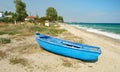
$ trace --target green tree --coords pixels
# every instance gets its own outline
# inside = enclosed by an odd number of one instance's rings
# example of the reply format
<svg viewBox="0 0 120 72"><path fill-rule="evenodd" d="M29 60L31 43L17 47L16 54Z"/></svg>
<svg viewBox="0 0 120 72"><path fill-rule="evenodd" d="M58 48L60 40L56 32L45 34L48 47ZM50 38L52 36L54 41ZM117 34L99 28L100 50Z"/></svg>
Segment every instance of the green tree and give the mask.
<svg viewBox="0 0 120 72"><path fill-rule="evenodd" d="M43 25L44 25L46 20L50 20L49 21L51 20L47 17L41 17L39 20L39 22Z"/></svg>
<svg viewBox="0 0 120 72"><path fill-rule="evenodd" d="M4 13L4 18L1 20L4 22L14 22L15 13L14 12L6 11Z"/></svg>
<svg viewBox="0 0 120 72"><path fill-rule="evenodd" d="M55 9L52 7L48 7L47 11L46 9L46 15L48 19L49 17L50 21L54 21L52 22L57 21L57 15L58 17L57 13L56 9Z"/></svg>
<svg viewBox="0 0 120 72"><path fill-rule="evenodd" d="M64 20L62 16L58 16L58 21L60 22L64 22Z"/></svg>
<svg viewBox="0 0 120 72"><path fill-rule="evenodd" d="M22 0L14 0L15 5L16 9L16 20L19 21L24 21L24 20L28 15L26 11L26 5L23 1L22 3Z"/></svg>

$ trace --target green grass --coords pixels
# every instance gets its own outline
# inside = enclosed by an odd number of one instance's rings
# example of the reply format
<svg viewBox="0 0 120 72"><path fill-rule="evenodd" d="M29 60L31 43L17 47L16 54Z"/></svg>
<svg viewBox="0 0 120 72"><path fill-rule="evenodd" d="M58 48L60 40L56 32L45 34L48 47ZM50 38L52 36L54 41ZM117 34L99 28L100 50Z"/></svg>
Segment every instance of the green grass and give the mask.
<svg viewBox="0 0 120 72"><path fill-rule="evenodd" d="M0 31L0 35L7 34L6 32Z"/></svg>
<svg viewBox="0 0 120 72"><path fill-rule="evenodd" d="M50 27L42 26L35 26L31 27L31 30L35 32L35 31L46 34L55 36L62 33L62 32L67 31L63 29L59 29L59 28L52 25Z"/></svg>
<svg viewBox="0 0 120 72"><path fill-rule="evenodd" d="M15 34L18 34L20 29L22 29L20 25L7 25L7 26L5 25L4 27L2 26L2 27L0 27L0 35L3 35L3 34L15 35ZM6 27L5 26L6 26Z"/></svg>
<svg viewBox="0 0 120 72"><path fill-rule="evenodd" d="M6 31L7 32L3 31L5 32L1 31L0 34L1 35L5 34L14 35L18 33L15 31L10 31L12 32Z"/></svg>
<svg viewBox="0 0 120 72"><path fill-rule="evenodd" d="M6 44L11 42L12 41L8 38L0 38L0 44Z"/></svg>

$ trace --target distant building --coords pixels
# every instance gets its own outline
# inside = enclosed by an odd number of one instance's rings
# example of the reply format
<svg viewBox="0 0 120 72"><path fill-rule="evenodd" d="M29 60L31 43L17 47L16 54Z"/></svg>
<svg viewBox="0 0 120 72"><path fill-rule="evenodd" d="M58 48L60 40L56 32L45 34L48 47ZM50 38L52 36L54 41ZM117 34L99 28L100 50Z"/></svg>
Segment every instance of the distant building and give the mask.
<svg viewBox="0 0 120 72"><path fill-rule="evenodd" d="M5 15L5 17L10 18L12 18L12 15Z"/></svg>
<svg viewBox="0 0 120 72"><path fill-rule="evenodd" d="M47 19L45 22L45 26L49 26L49 21Z"/></svg>
<svg viewBox="0 0 120 72"><path fill-rule="evenodd" d="M35 20L36 17L34 16L27 16L25 19L25 21L30 21L33 20L31 21Z"/></svg>
<svg viewBox="0 0 120 72"><path fill-rule="evenodd" d="M3 12L0 12L0 18L3 18L4 16Z"/></svg>

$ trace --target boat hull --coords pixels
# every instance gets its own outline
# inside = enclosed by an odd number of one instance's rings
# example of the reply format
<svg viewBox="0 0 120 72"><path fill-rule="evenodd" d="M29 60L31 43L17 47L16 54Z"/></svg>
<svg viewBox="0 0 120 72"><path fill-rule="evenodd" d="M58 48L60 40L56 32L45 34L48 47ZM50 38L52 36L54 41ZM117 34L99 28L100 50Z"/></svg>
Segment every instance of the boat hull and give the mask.
<svg viewBox="0 0 120 72"><path fill-rule="evenodd" d="M74 49L67 47L66 47L59 45L53 44L49 42L42 40L38 38L36 38L36 40L39 45L40 46L44 49L57 54L69 57L78 59L86 61L96 61L97 60L99 55L100 55L100 53L92 52L85 51L81 50Z"/></svg>

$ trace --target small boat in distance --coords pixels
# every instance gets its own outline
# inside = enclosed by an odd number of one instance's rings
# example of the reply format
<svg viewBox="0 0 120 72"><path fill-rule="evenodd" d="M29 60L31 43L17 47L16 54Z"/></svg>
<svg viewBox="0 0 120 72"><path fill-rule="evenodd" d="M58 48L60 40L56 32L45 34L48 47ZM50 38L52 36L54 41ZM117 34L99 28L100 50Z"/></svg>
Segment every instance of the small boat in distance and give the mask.
<svg viewBox="0 0 120 72"><path fill-rule="evenodd" d="M61 40L63 39L56 38L46 35L38 33L35 33L36 39L37 42L39 46L40 46L44 49L57 54L69 57L74 58L85 61L95 61L99 58L98 57L101 53L101 49L99 47L91 46L83 44L75 43L76 42L72 42L65 40Z"/></svg>

